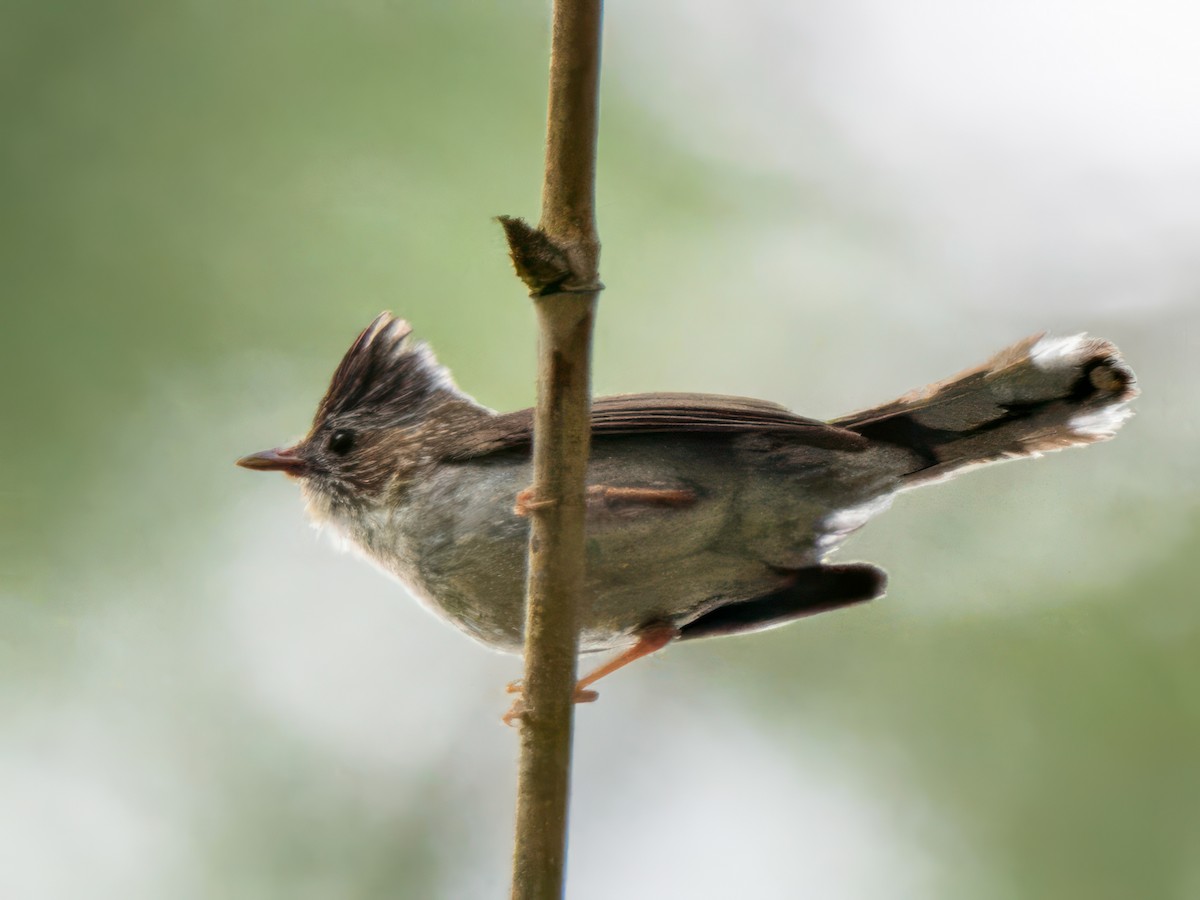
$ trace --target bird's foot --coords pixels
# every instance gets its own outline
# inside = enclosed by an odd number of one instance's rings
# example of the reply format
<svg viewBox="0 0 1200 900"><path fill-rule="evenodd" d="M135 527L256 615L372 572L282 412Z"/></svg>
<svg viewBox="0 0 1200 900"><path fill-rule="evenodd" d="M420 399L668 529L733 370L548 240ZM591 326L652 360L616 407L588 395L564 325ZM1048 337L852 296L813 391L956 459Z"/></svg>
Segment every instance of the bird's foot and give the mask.
<svg viewBox="0 0 1200 900"><path fill-rule="evenodd" d="M532 513L554 506L557 501L550 499L538 499L533 487L529 487L520 491L516 496L513 511L516 516L527 517Z"/></svg>
<svg viewBox="0 0 1200 900"><path fill-rule="evenodd" d="M524 700L522 680L518 679L506 685L506 693L518 695L502 718L503 724L513 727L518 719L522 718L527 711L527 707ZM577 684L572 700L575 704L595 702L599 696L598 691L586 689Z"/></svg>

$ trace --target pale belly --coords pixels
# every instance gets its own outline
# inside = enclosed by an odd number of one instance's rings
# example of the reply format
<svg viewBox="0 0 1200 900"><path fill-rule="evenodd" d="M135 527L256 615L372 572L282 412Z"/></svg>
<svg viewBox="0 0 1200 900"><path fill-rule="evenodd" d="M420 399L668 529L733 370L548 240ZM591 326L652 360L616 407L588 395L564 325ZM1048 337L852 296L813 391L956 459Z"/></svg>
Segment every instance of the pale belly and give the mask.
<svg viewBox="0 0 1200 900"><path fill-rule="evenodd" d="M635 629L655 620L684 625L717 606L766 594L787 583L787 570L815 564L835 546L842 527L833 512L887 495L894 479L877 474L887 469L859 454L804 448L804 465L747 465L746 451L733 441L715 447L710 442L631 438L594 447L588 484L691 490L697 499L687 507L637 506L589 508L586 585L581 608L581 648L589 652L628 644ZM373 559L401 580L425 605L476 638L501 650L521 650L529 521L513 512L515 494L530 485L529 460L514 454L441 467L412 487L402 510L347 534Z"/></svg>

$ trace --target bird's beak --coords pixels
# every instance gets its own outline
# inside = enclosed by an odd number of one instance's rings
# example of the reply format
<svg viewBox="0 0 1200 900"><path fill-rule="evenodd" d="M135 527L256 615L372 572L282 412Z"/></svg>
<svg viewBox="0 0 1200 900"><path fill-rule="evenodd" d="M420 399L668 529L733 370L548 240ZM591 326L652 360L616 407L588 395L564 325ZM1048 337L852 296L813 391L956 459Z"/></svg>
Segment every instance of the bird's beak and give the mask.
<svg viewBox="0 0 1200 900"><path fill-rule="evenodd" d="M298 476L303 475L307 472L308 466L304 459L296 454L296 447L290 448L280 448L263 451L249 455L237 460L237 465L249 469L263 471L281 471L291 476Z"/></svg>

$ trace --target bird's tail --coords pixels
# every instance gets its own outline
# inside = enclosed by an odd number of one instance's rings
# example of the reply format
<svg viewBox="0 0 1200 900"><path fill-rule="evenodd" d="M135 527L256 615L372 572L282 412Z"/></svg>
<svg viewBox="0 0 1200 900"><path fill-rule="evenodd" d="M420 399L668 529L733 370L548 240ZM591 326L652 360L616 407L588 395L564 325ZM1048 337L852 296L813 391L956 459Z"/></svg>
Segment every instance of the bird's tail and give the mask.
<svg viewBox="0 0 1200 900"><path fill-rule="evenodd" d="M893 402L844 417L832 422L874 440L901 445L914 451L923 462L903 478L904 489L949 477L965 468L1110 439L1132 413L1126 404L1138 394L1134 375L1112 343L1082 335L1061 338L1036 335L1003 350L982 366L913 392Z"/></svg>

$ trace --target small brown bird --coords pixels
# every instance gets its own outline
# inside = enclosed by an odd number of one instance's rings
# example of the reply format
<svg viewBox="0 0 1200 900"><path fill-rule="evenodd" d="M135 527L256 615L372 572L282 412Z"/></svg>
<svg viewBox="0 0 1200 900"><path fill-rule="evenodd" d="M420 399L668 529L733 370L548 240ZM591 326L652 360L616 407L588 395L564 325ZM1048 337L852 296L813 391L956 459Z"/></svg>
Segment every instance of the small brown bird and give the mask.
<svg viewBox="0 0 1200 900"><path fill-rule="evenodd" d="M753 632L883 595L886 573L870 564L825 562L845 537L889 506L895 493L948 478L967 468L1110 439L1131 413L1126 404L1137 395L1134 376L1111 343L1082 336L1028 338L1000 352L981 366L883 405L825 423L797 416L778 404L753 399L695 394L643 394L599 398L593 404L588 496L586 588L581 599L581 651L621 650L617 658L579 682L578 700L595 699L587 687L601 676L674 640ZM313 519L340 532L353 547L400 580L426 607L492 648L521 651L528 521L521 506L531 475L532 410L497 415L461 392L406 323L385 312L360 334L339 365L307 436L295 446L252 454L237 462L246 468L284 472L299 479Z"/></svg>

